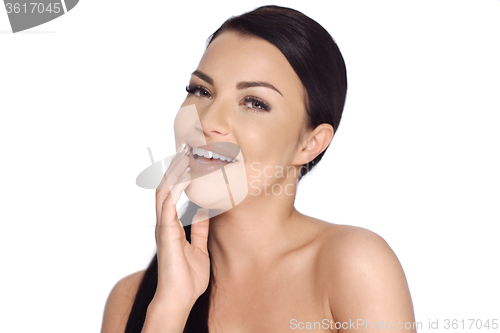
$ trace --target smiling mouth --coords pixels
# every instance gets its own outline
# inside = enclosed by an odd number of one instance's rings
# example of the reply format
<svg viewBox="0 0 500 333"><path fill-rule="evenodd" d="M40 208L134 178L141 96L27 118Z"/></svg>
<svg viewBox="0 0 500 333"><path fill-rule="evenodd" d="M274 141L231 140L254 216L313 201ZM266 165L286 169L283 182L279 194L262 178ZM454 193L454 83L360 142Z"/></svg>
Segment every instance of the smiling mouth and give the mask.
<svg viewBox="0 0 500 333"><path fill-rule="evenodd" d="M213 142L209 144L197 147L188 146L191 153L189 156L190 161L189 166L191 168L193 179L216 171L223 168L223 174L225 168L237 163L238 161L235 157L235 152L239 152L239 147L235 144L224 142ZM225 152L224 155L214 151Z"/></svg>
<svg viewBox="0 0 500 333"><path fill-rule="evenodd" d="M195 159L199 159L198 158L202 161L207 160L219 160L224 162L233 163L236 161L235 159L209 150L207 145L203 146L197 147L190 147L191 152L192 152Z"/></svg>

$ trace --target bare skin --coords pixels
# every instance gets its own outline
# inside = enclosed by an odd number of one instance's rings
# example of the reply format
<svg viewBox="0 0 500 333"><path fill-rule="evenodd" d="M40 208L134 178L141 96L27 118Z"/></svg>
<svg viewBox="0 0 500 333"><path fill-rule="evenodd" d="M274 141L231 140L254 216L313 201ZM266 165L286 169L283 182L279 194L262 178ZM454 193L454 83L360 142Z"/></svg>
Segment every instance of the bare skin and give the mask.
<svg viewBox="0 0 500 333"><path fill-rule="evenodd" d="M192 245L186 241L175 211L175 204L183 190L188 195L202 186L201 179L191 179L189 173L179 182L179 176L189 165L189 156L184 156L173 166L165 180L168 184L177 184L170 191L168 186L157 192L157 241L159 261L159 285L148 314L143 332L156 332L169 326L181 332L193 303L206 288L209 270L207 248L211 254L216 285L211 296L209 327L210 332L291 332L301 328L309 332L380 332L376 327L354 327L345 323L363 321L391 323L394 329L398 323L414 322L413 307L405 276L397 257L381 237L366 229L325 222L300 213L294 208L297 180L296 174L267 177L254 184L262 190L259 194L253 193L237 206L208 220L200 214L201 222L193 224ZM292 166L297 168L313 159L327 147L333 136L333 127L325 123L312 130L305 129L304 91L299 79L284 56L274 45L258 38L241 36L233 32L224 32L215 39L204 53L197 70L207 76L192 75L190 84L203 87L188 95L184 105L196 104L206 141L224 141L238 144L245 155L245 167L250 171L250 164L257 162L261 172L266 167ZM141 271L120 280L111 293L105 310L102 333L123 332L133 299L143 275ZM290 189L294 193L264 194L264 179L268 184ZM238 83L249 81L267 82L280 91L265 87L238 88ZM259 113L262 104L244 98L253 95L271 106L271 111ZM417 332L414 328L396 330L396 332ZM307 324L317 322L315 329L307 330Z"/></svg>

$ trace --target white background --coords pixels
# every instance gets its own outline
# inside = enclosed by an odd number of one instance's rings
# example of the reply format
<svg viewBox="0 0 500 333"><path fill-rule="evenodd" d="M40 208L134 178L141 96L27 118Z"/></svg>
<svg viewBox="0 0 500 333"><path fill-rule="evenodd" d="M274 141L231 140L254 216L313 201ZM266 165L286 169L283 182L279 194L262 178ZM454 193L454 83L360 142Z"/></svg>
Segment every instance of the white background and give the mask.
<svg viewBox="0 0 500 333"><path fill-rule="evenodd" d="M150 164L147 147L151 147L156 160L174 153L173 119L186 94L184 89L203 52L206 39L227 18L269 3L258 1L179 1L174 5L166 1L82 1L65 16L24 32L12 34L5 10L0 9L0 97L1 191L0 230L2 332L99 332L106 298L114 284L123 277L146 267L154 252L154 191L136 187L135 177ZM303 213L335 223L362 226L384 237L403 264L412 295L417 320L424 324L423 332L438 332L427 329L428 321L438 319L441 330L445 319L500 319L499 264L500 183L498 146L500 141L500 1L487 0L365 1L331 1L326 6L319 1L275 1L301 11L323 25L337 42L346 61L349 90L341 125L319 167L302 180L295 206Z"/></svg>

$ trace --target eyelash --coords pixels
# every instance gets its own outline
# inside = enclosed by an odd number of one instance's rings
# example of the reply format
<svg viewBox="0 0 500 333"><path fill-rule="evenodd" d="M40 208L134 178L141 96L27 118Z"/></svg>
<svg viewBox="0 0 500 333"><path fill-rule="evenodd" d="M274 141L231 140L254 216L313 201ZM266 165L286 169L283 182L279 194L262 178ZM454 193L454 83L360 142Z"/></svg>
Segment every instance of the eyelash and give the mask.
<svg viewBox="0 0 500 333"><path fill-rule="evenodd" d="M260 99L254 96L246 96L243 100L244 103L258 103L261 105L261 109L257 108L249 107L245 106L245 108L255 112L268 112L272 109L271 108L267 103ZM210 91L204 87L200 85L192 85L190 84L186 86L186 90L189 94L193 94L199 91L201 92L205 92L211 95ZM196 96L199 97L207 97L205 96Z"/></svg>
<svg viewBox="0 0 500 333"><path fill-rule="evenodd" d="M198 91L202 91L206 92L211 95L210 91L204 87L200 85L192 85L190 84L186 86L186 90L188 93L189 94L193 94ZM204 96L200 96L198 97L202 97Z"/></svg>

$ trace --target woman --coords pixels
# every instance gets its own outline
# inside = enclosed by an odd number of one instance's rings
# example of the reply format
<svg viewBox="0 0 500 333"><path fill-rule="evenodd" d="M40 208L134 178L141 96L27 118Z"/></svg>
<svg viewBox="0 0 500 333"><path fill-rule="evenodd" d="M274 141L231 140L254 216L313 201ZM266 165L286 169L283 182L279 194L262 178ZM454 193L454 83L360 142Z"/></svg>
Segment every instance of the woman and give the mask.
<svg viewBox="0 0 500 333"><path fill-rule="evenodd" d="M147 269L125 277L113 288L106 304L102 332L285 332L301 329L318 332L368 332L391 328L404 332L415 332L413 307L405 276L397 257L381 237L365 229L325 222L302 214L293 207L297 186L301 178L320 161L338 128L346 96L347 82L343 58L331 36L317 23L298 11L276 6L266 6L226 21L211 37L206 50L187 88L188 94L176 119L175 130L178 153L157 190L157 253ZM177 217L175 206L183 190L192 202L181 223ZM232 161L220 162L210 155L219 151ZM213 172L203 172L198 163L210 165Z"/></svg>

